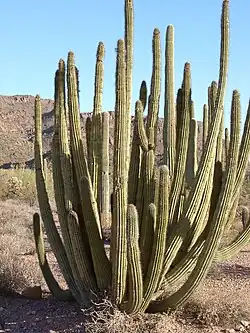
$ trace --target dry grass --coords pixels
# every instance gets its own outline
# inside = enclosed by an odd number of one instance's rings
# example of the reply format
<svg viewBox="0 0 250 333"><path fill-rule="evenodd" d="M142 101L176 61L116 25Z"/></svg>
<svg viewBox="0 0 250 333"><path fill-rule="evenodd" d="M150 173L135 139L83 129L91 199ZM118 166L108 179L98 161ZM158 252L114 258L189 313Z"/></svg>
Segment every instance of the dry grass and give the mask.
<svg viewBox="0 0 250 333"><path fill-rule="evenodd" d="M109 332L116 333L120 332L129 333L153 332L158 333L192 333L205 332L209 333L216 332L223 332L227 329L239 328L241 321L250 321L250 258L249 256L250 250L249 245L245 250L240 253L230 260L213 266L204 282L200 286L184 307L169 315L165 314L146 314L134 316L129 316L115 308L107 301L96 305L87 311L88 316L88 320L86 324L86 332L93 332L104 333ZM235 238L238 233L242 231L242 224L239 218L238 218L225 238L226 243ZM250 328L243 332L250 332Z"/></svg>
<svg viewBox="0 0 250 333"><path fill-rule="evenodd" d="M91 308L83 311L87 318L85 325L85 329L87 333L104 333L108 332L113 333L123 332L128 333L147 333L152 332L161 333L171 332L166 328L170 326L166 323L169 323L173 321L173 317L165 315L139 314L134 316L130 316L125 313L120 311L111 304L107 299L102 302L93 304Z"/></svg>
<svg viewBox="0 0 250 333"><path fill-rule="evenodd" d="M217 302L213 300L202 300L202 298L198 300L192 300L186 304L182 309L177 311L175 315L177 319L182 321L184 320L187 324L202 327L212 327L216 326L225 327L233 327L237 325L242 320L249 319L249 311L236 304L228 303L228 301L224 301L221 299Z"/></svg>
<svg viewBox="0 0 250 333"><path fill-rule="evenodd" d="M26 204L19 201L10 200L0 201L0 294L6 294L15 292L19 292L26 287L34 284L41 280L40 270L38 266L24 260L23 259L23 255L34 254L35 250L32 227L32 221L33 209Z"/></svg>
<svg viewBox="0 0 250 333"><path fill-rule="evenodd" d="M100 303L95 304L90 308L83 311L86 316L87 320L85 324L85 330L89 333L107 333L105 332L116 333L120 332L129 333L171 333L176 332L180 333L217 332L221 332L221 328L228 328L237 327L241 321L249 319L249 312L234 304L230 304L222 301L215 303L200 300L198 301L192 300L186 304L183 308L169 314L139 314L134 316L130 316L120 311L112 305L109 301L106 300Z"/></svg>
<svg viewBox="0 0 250 333"><path fill-rule="evenodd" d="M8 170L0 169L0 199L2 200L13 199L17 199L27 203L31 206L35 205L37 202L37 196L35 178L35 174L34 170L26 168L20 167L19 168L9 169ZM53 185L51 172L47 172L47 188L50 199L53 197Z"/></svg>
<svg viewBox="0 0 250 333"><path fill-rule="evenodd" d="M14 294L22 291L26 287L28 287L29 283L25 278L24 273L27 269L20 257L14 253L10 247L4 251L0 251L0 295L5 295Z"/></svg>
<svg viewBox="0 0 250 333"><path fill-rule="evenodd" d="M245 179L241 192L240 200L239 201L239 205L248 207L250 210L250 175L249 175L245 177Z"/></svg>
<svg viewBox="0 0 250 333"><path fill-rule="evenodd" d="M107 301L98 304L94 304L92 308L83 312L87 318L85 326L86 332L104 333L116 333L120 332L129 333L153 332L158 333L179 333L220 332L219 328L230 328L235 327L243 320L250 320L250 265L249 253L243 252L228 262L214 266L206 279L186 305L181 309L169 315L163 314L154 315L148 314L129 316L115 308ZM37 210L36 201L35 176L33 171L21 168L16 170L0 171L0 294L7 294L13 292L19 292L26 287L38 284L45 285L36 258L32 227L32 215ZM239 217L226 237L230 239L243 229ZM62 283L57 264L51 253L47 253L53 271L59 282ZM250 190L250 183L247 182L243 188L241 204L249 206L248 197ZM52 186L49 184L50 197L52 197ZM106 235L110 236L108 230Z"/></svg>

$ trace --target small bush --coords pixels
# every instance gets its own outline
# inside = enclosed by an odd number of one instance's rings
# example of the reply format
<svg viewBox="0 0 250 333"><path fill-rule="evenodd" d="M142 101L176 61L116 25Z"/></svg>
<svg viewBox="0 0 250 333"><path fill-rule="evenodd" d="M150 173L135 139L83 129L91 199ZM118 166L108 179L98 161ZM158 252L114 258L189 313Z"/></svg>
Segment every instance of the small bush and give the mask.
<svg viewBox="0 0 250 333"><path fill-rule="evenodd" d="M23 262L16 254L12 252L10 248L8 248L4 251L0 251L0 295L8 295L13 293L22 291L28 284L25 277L23 273L27 267L25 267Z"/></svg>
<svg viewBox="0 0 250 333"><path fill-rule="evenodd" d="M32 223L32 217L33 213L32 209L26 204L12 200L7 200L5 201L0 201L0 294L8 294L22 291L26 287L37 283L41 278L40 268L36 262L28 260L28 256L23 257L26 255L35 253L35 247L33 238Z"/></svg>
<svg viewBox="0 0 250 333"><path fill-rule="evenodd" d="M13 169L6 170L0 169L0 199L4 200L11 199L18 199L24 201L28 203L32 206L37 203L37 196L35 176L35 171L30 169L24 168L17 168ZM53 197L53 184L51 172L50 171L46 173L47 179L47 188L50 199Z"/></svg>
<svg viewBox="0 0 250 333"><path fill-rule="evenodd" d="M183 308L177 311L175 315L177 319L181 320L185 319L186 323L192 325L203 327L221 326L226 327L233 327L238 324L239 324L241 320L248 319L250 313L245 309L236 304L230 304L219 299L218 302L206 301L198 300L200 301L191 301L185 304Z"/></svg>
<svg viewBox="0 0 250 333"><path fill-rule="evenodd" d="M93 305L93 307L83 311L86 315L85 328L85 333L121 333L119 332L128 333L167 333L174 332L183 333L187 331L183 329L183 323L178 323L175 319L175 315L159 314L149 314L145 313L131 316L121 311L113 306L107 299L101 302ZM191 333L197 333L195 331Z"/></svg>

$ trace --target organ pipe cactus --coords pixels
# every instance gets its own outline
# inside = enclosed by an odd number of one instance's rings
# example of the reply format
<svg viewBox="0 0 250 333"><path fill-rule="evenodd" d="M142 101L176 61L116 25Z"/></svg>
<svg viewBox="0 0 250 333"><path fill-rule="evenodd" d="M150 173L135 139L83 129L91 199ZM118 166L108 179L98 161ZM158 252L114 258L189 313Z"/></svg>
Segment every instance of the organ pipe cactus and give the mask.
<svg viewBox="0 0 250 333"><path fill-rule="evenodd" d="M93 116L86 123L87 151L86 155L81 131L79 101L79 77L73 53L69 52L66 70L64 61L60 60L55 79L55 119L52 149L52 159L55 196L62 236L58 232L52 213L47 194L42 154L42 112L39 95L35 101L35 156L37 189L41 215L51 246L70 291L62 292L49 268L44 252L39 215L34 214L34 232L40 265L52 293L62 299L71 295L84 307L99 292L109 291L113 303L122 310L132 314L145 311L160 312L179 307L187 300L205 277L212 263L234 255L246 244L250 236L250 224L246 209L243 210L243 231L229 245L221 245L221 239L232 223L236 213L240 190L244 180L250 149L250 104L247 113L243 135L240 142L240 94L235 90L232 97L230 133L226 130L225 149L222 143L224 102L228 68L229 38L229 0L224 0L221 19L221 47L219 80L210 84L208 91L208 103L203 110L203 150L199 161L197 154L197 123L194 117L194 104L191 91L191 67L189 63L185 63L182 84L174 101L174 29L171 24L166 31L165 64L164 125L163 136L164 150L163 165L156 165L157 128L159 115L161 83L161 61L160 30L154 29L152 42L153 62L150 90L148 98L146 81L141 84L139 98L136 102L132 141L130 141L133 50L133 0L125 0L125 39L118 41L116 62L114 155L113 162L113 207L110 213L109 176L109 113L102 112L103 67L104 45L100 42L97 52ZM111 242L109 256L104 244L101 225L104 220L111 222ZM144 112L147 108L148 113L145 121Z"/></svg>

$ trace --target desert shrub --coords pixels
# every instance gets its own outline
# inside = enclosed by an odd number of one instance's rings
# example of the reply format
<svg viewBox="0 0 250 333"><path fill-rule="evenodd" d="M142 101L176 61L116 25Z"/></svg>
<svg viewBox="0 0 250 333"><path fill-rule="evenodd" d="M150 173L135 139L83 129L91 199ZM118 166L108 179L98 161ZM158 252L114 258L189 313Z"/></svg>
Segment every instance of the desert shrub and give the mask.
<svg viewBox="0 0 250 333"><path fill-rule="evenodd" d="M241 320L245 320L249 317L249 313L239 305L226 302L222 300L216 302L206 300L202 301L201 298L199 301L195 300L191 300L185 304L183 308L175 312L175 318L178 320L185 320L186 324L194 325L202 327L207 326L207 327L218 326L231 327L237 325Z"/></svg>
<svg viewBox="0 0 250 333"><path fill-rule="evenodd" d="M128 333L167 333L174 332L178 333L191 332L195 333L209 329L209 333L213 327L237 327L241 321L249 318L249 312L238 305L221 301L215 302L204 300L205 301L192 299L176 311L172 311L171 313L155 314L144 313L131 316L121 311L106 300L96 304L83 312L86 314L85 331L89 333L104 333L108 332L115 333L121 332Z"/></svg>
<svg viewBox="0 0 250 333"><path fill-rule="evenodd" d="M8 247L4 251L0 249L0 295L6 295L11 294L15 292L21 291L23 289L28 285L26 279L23 274L23 271L28 267L25 267L23 262L16 254L8 244L4 244Z"/></svg>
<svg viewBox="0 0 250 333"><path fill-rule="evenodd" d="M139 314L131 316L121 311L113 305L107 300L102 301L102 302L95 304L83 312L86 314L85 331L88 333L107 333L105 332L115 333L121 332L128 333L148 333L152 332L159 333L165 333L170 332L169 329L173 327L173 322L175 319L173 315L160 314ZM175 323L177 326L179 324Z"/></svg>
<svg viewBox="0 0 250 333"><path fill-rule="evenodd" d="M34 170L26 168L20 167L15 167L17 168L6 170L0 169L0 199L4 200L11 199L18 199L26 202L32 205L36 204L37 200L37 196L35 178L35 174ZM52 197L53 195L53 184L51 174L49 171L47 174L47 185L49 196Z"/></svg>
<svg viewBox="0 0 250 333"><path fill-rule="evenodd" d="M9 199L4 201L0 201L0 294L7 294L15 292L19 292L26 287L37 283L41 277L41 273L37 264L24 259L23 255L32 254L36 253L33 239L32 224L32 209L28 205L21 202L18 203L14 200Z"/></svg>

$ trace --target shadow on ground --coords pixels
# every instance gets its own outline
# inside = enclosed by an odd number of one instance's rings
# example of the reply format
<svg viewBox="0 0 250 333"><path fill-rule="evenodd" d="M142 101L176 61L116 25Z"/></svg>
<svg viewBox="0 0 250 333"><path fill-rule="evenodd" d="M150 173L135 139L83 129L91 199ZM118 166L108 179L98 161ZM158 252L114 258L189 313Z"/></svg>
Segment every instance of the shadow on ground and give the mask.
<svg viewBox="0 0 250 333"><path fill-rule="evenodd" d="M76 302L68 302L56 301L55 299L33 300L29 300L9 298L5 298L1 303L3 309L0 313L5 332L18 333L26 332L31 333L48 333L54 331L59 332L63 332L67 330L67 332L85 332L84 327L84 322L86 318L79 308ZM22 311L18 311L19 307L22 307Z"/></svg>
<svg viewBox="0 0 250 333"><path fill-rule="evenodd" d="M232 278L243 279L250 278L250 267L245 266L237 264L230 264L223 263L225 264L219 264L213 267L210 271L208 275L208 278L215 280L220 280L223 278L227 278L234 279Z"/></svg>

